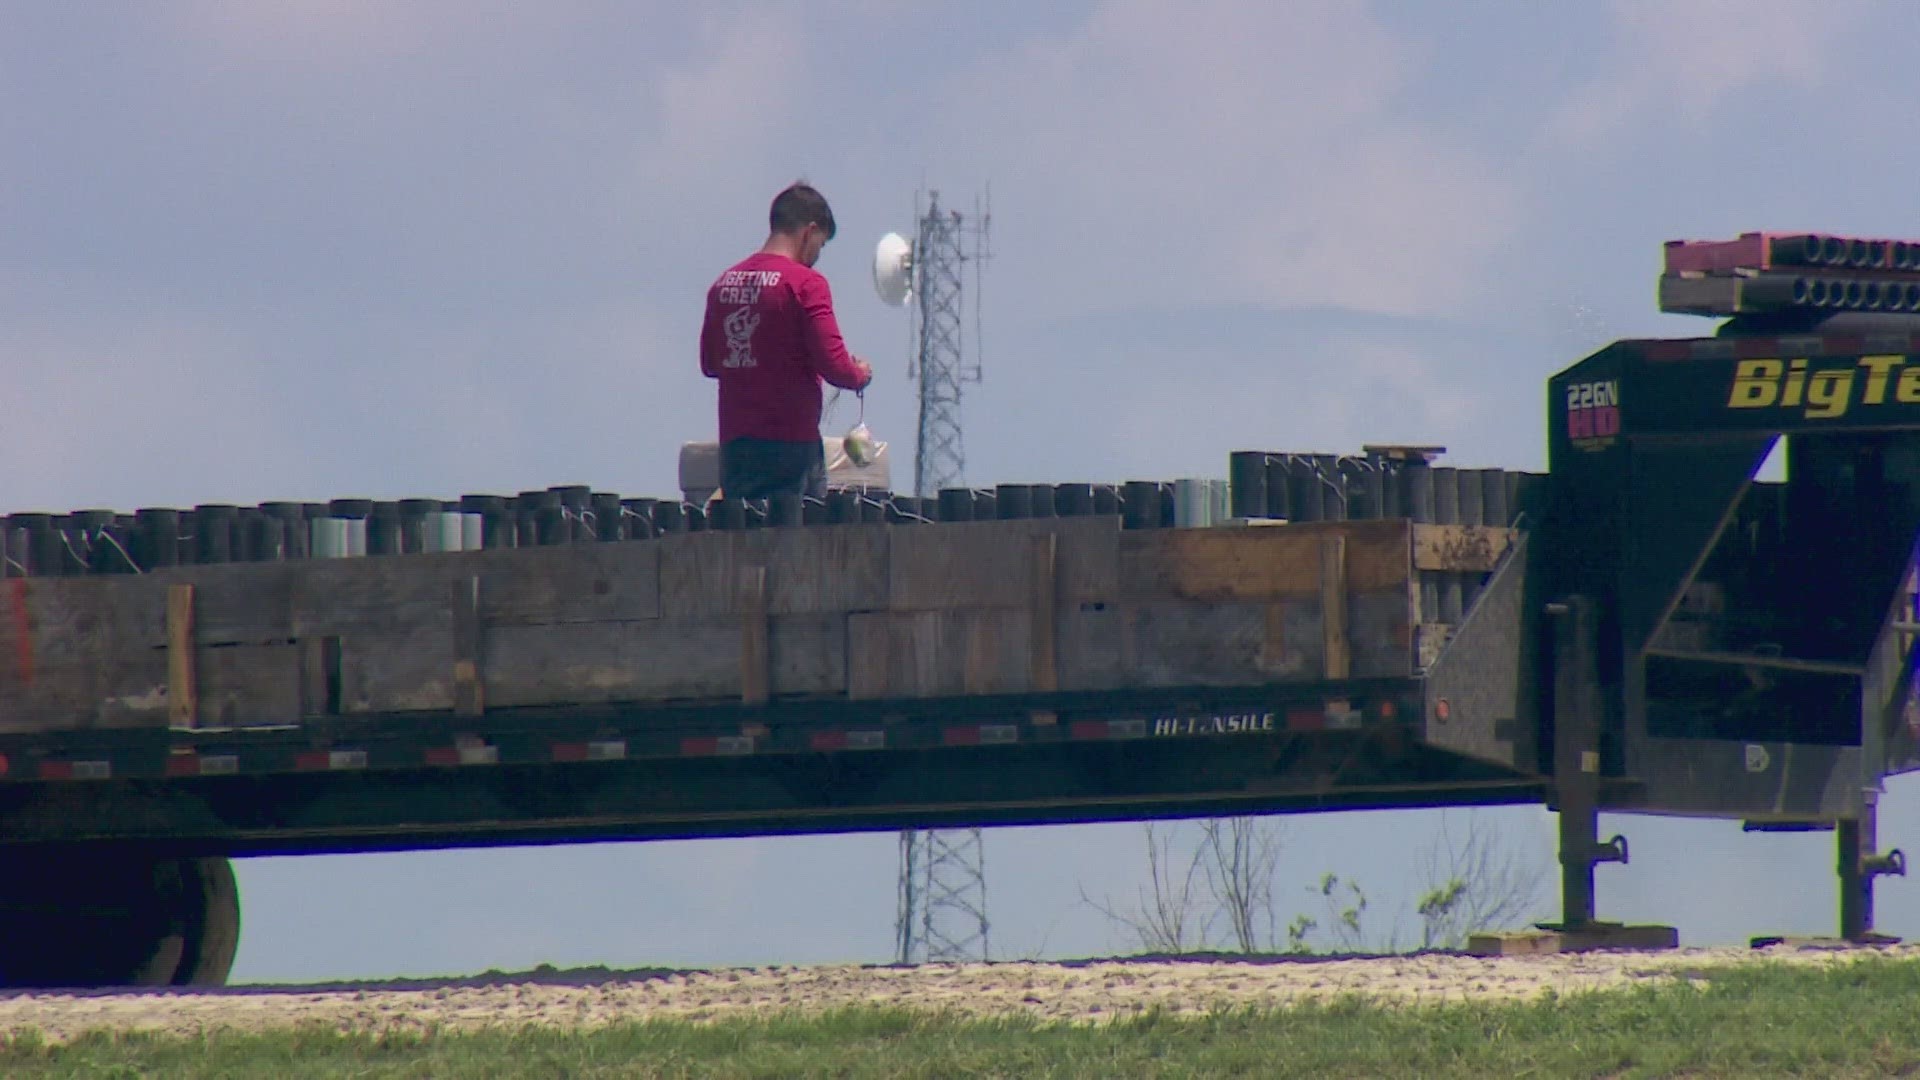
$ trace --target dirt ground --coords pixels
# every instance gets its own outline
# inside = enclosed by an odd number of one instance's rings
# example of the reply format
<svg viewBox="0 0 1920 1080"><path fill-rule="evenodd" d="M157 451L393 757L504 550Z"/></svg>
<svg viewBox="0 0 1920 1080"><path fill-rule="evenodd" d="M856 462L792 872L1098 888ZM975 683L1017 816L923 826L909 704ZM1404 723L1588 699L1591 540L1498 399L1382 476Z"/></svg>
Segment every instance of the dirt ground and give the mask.
<svg viewBox="0 0 1920 1080"><path fill-rule="evenodd" d="M1205 1011L1216 1006L1267 1006L1352 992L1388 1001L1517 999L1653 980L1680 978L1701 967L1768 960L1807 964L1841 962L1867 953L1920 958L1920 944L1852 950L1784 945L1761 950L1742 948L1574 954L1487 958L1435 954L1358 959L1141 960L924 966L919 968L834 966L677 972L585 970L535 972L467 978L320 986L243 986L217 990L122 993L17 993L0 996L0 1030L15 1034L31 1027L53 1042L96 1028L186 1033L224 1029L256 1030L312 1023L353 1030L543 1026L585 1027L645 1018L718 1019L761 1010L871 1004L988 1014L1026 1012L1051 1021L1100 1022L1158 1006L1177 1012Z"/></svg>

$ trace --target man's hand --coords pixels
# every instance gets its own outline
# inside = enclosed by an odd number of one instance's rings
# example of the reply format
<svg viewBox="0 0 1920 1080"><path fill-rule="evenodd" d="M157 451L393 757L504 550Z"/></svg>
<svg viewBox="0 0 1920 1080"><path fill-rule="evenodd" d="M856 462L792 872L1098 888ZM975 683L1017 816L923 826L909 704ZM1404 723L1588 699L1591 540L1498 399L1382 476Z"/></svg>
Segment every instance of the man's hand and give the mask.
<svg viewBox="0 0 1920 1080"><path fill-rule="evenodd" d="M873 371L871 365L862 359L855 358L854 362L858 371L861 373L862 379L859 389L863 390L871 384L873 376Z"/></svg>

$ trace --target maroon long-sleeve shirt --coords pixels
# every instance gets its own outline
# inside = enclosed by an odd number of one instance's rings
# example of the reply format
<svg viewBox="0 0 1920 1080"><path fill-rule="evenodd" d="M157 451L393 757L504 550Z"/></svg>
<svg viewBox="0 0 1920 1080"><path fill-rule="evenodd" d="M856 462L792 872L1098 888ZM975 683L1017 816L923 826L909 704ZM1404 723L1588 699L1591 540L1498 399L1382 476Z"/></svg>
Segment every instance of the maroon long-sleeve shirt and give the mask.
<svg viewBox="0 0 1920 1080"><path fill-rule="evenodd" d="M822 381L850 390L863 390L870 376L864 376L846 348L835 316L829 287L825 276L788 257L757 252L720 274L708 291L700 345L701 371L718 382L719 441L748 437L799 442L818 440L823 401Z"/></svg>

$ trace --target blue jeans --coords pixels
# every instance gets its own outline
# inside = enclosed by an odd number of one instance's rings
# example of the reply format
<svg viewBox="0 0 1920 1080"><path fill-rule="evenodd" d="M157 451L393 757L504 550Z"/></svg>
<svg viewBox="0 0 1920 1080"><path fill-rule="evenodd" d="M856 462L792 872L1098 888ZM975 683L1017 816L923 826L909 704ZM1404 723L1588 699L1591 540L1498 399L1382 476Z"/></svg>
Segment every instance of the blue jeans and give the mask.
<svg viewBox="0 0 1920 1080"><path fill-rule="evenodd" d="M727 498L764 499L787 494L824 499L827 491L823 444L817 439L805 443L741 437L721 445L721 488Z"/></svg>

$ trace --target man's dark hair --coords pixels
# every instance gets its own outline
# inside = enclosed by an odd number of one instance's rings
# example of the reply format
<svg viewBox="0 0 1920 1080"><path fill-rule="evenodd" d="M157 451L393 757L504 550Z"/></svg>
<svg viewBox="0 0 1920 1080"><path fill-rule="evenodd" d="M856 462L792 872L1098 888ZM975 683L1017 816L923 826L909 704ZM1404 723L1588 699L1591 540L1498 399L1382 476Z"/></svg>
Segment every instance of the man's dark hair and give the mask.
<svg viewBox="0 0 1920 1080"><path fill-rule="evenodd" d="M835 236L836 227L832 213L826 200L816 189L803 182L794 184L779 193L773 200L770 211L770 227L773 232L788 234L795 232L809 224L819 225L830 240Z"/></svg>

